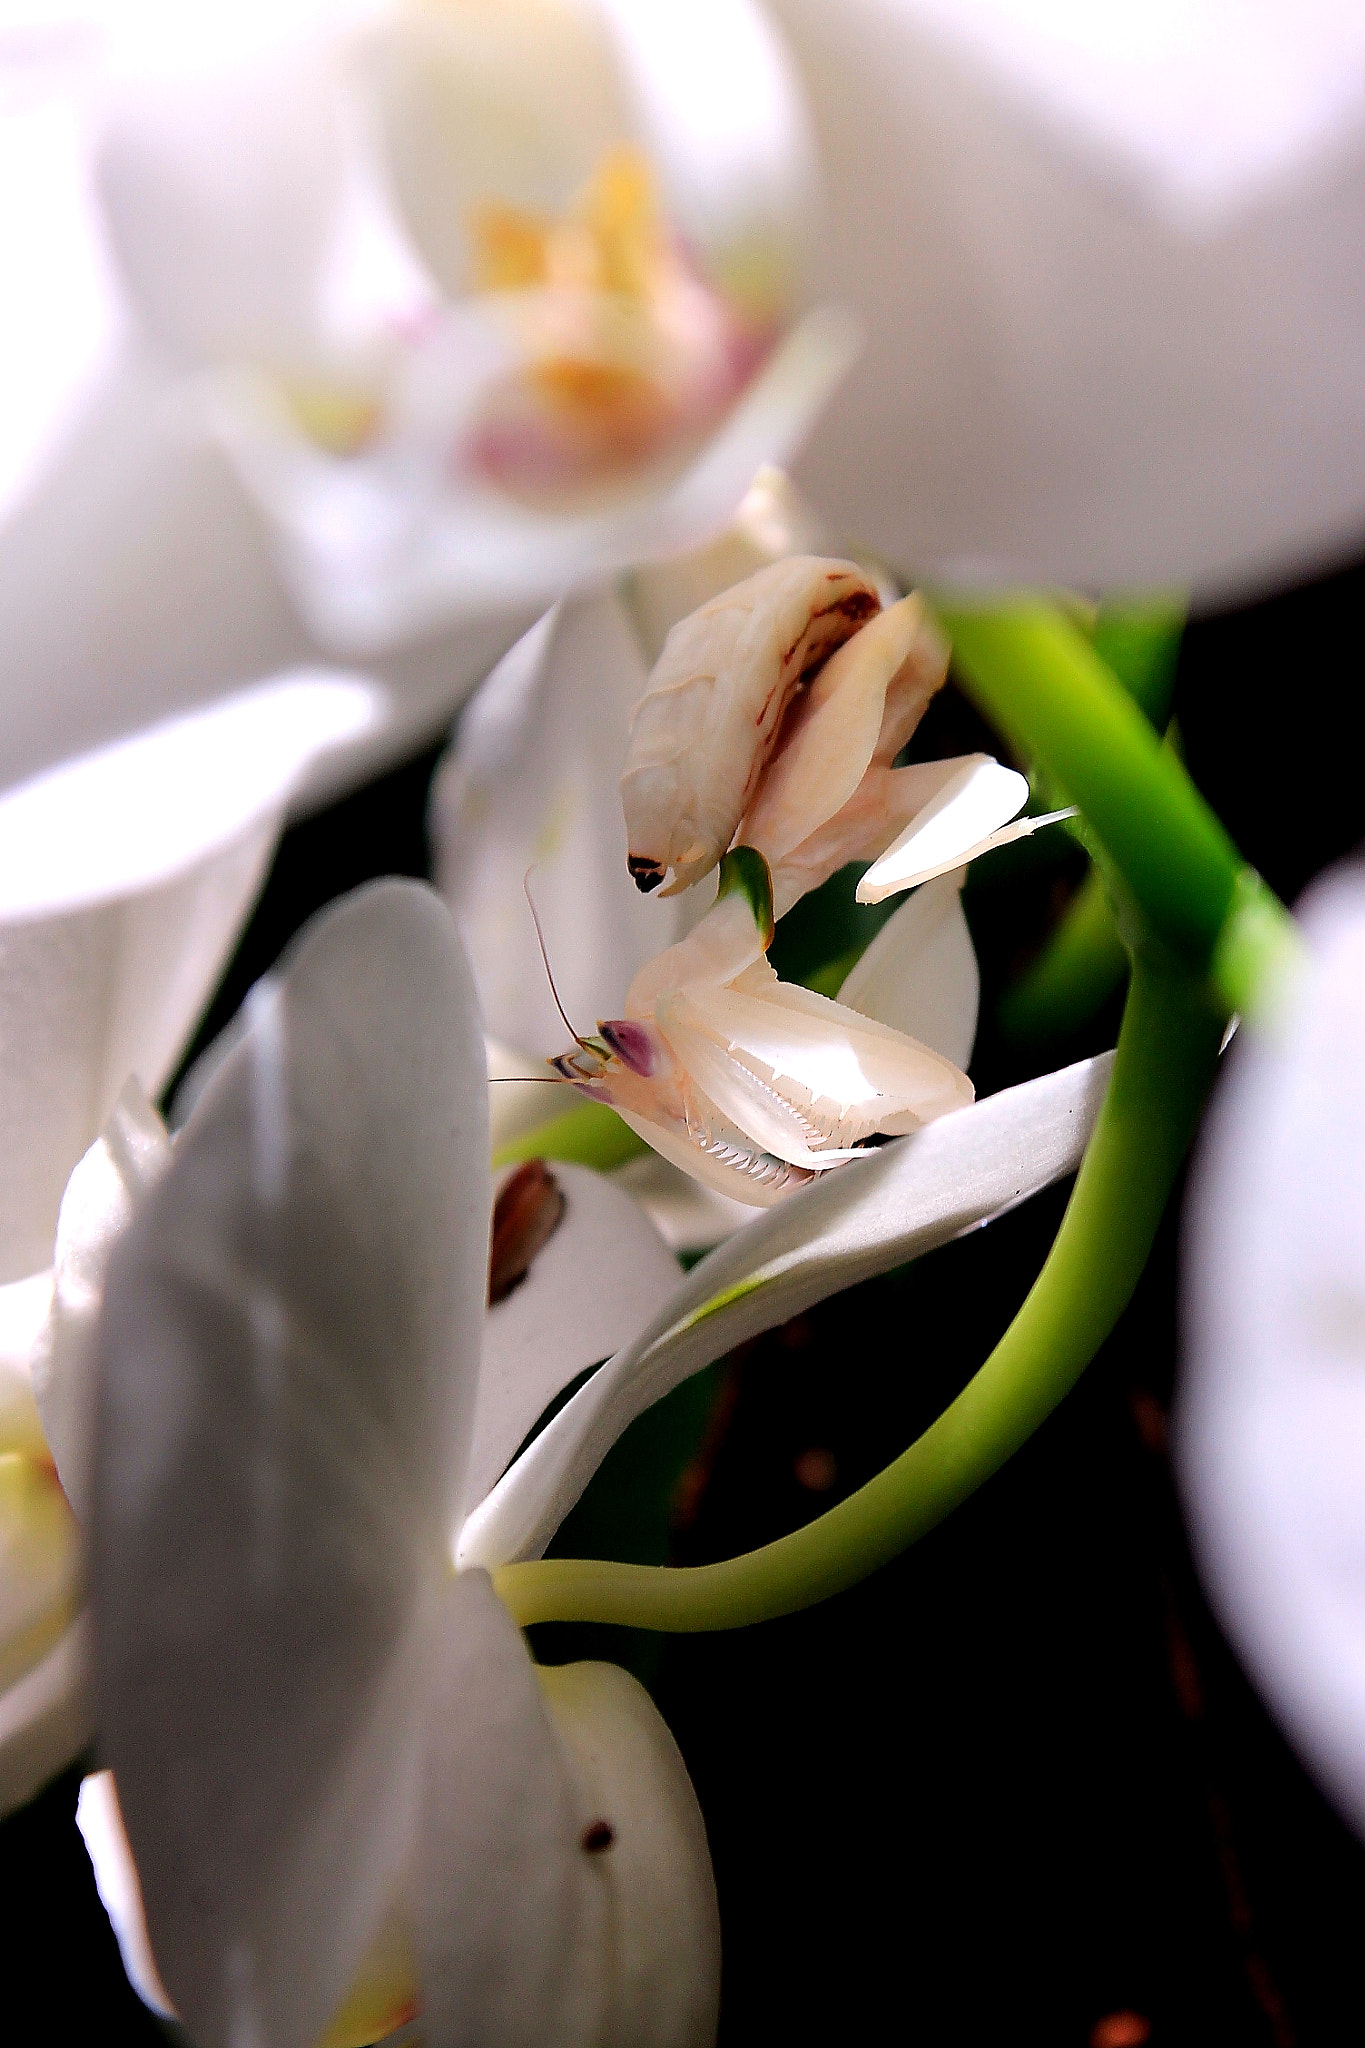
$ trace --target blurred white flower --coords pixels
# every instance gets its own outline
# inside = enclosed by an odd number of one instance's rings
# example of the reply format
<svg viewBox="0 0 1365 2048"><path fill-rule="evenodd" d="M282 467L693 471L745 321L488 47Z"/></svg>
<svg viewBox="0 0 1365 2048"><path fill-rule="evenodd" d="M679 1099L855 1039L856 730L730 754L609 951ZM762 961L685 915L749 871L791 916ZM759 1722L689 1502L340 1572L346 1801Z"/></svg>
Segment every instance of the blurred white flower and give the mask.
<svg viewBox="0 0 1365 2048"><path fill-rule="evenodd" d="M101 1262L163 1137L144 1097L166 1082L221 972L261 882L292 794L318 754L351 743L377 715L372 691L353 680L299 676L243 693L48 772L0 797L0 1428L0 1463L6 1487L0 1558L0 1810L23 1801L88 1739L76 1528L52 1470L53 1453L83 1436L70 1372L54 1374L55 1344L79 1351L97 1294ZM60 1215L67 1178L90 1146L95 1149ZM63 1466L67 1494L79 1505L80 1475ZM53 1236L57 1238L57 1293L53 1294Z"/></svg>
<svg viewBox="0 0 1365 2048"><path fill-rule="evenodd" d="M0 477L9 515L0 543L10 719L0 773L7 780L168 710L321 655L361 657L385 691L386 720L318 788L396 754L433 730L544 606L583 579L696 543L724 522L759 462L793 447L850 352L847 325L800 311L811 164L798 102L776 40L748 0L710 0L686 22L605 0L393 6L312 0L211 12L132 0L0 32L0 151L24 215L0 226L12 318L0 391Z"/></svg>
<svg viewBox="0 0 1365 2048"><path fill-rule="evenodd" d="M1308 961L1281 1014L1268 1025L1245 1023L1231 1049L1201 1150L1187 1224L1185 1356L1177 1421L1178 1463L1195 1545L1213 1602L1253 1676L1296 1747L1360 1832L1365 1830L1365 1063L1365 872L1355 865L1316 883L1300 909Z"/></svg>
<svg viewBox="0 0 1365 2048"><path fill-rule="evenodd" d="M867 351L823 418L796 474L823 511L914 575L1127 588L1192 583L1212 595L1304 571L1358 547L1365 533L1365 360L1365 18L1351 0L1125 0L1101 7L1051 0L768 0L801 71L816 130L830 227L821 244L818 287L862 316Z"/></svg>

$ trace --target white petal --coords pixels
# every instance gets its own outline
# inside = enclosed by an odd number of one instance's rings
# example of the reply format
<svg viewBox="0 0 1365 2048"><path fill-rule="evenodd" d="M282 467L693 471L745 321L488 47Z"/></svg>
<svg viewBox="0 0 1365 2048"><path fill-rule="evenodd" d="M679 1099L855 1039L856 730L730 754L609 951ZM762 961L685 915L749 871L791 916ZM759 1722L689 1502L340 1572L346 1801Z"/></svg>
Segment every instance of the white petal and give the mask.
<svg viewBox="0 0 1365 2048"><path fill-rule="evenodd" d="M125 1085L100 1137L77 1165L66 1188L58 1218L49 1311L30 1353L32 1382L46 1440L68 1501L83 1523L89 1515L88 1486L94 1422L94 1344L108 1259L143 1195L169 1163L172 1149L163 1123L132 1078Z"/></svg>
<svg viewBox="0 0 1365 2048"><path fill-rule="evenodd" d="M358 892L309 926L279 975L256 986L247 1035L214 1076L110 1265L99 1345L99 1407L91 1546L100 1728L143 1886L152 1945L169 1994L201 2048L226 2048L256 2028L266 2048L308 2048L346 1990L409 1854L421 1696L420 1609L442 1564L468 1449L488 1262L487 1091L473 987L447 911L420 885L387 881Z"/></svg>
<svg viewBox="0 0 1365 2048"><path fill-rule="evenodd" d="M694 1175L685 1172L653 1149L646 1155L629 1161L611 1176L645 1212L673 1253L681 1255L707 1251L754 1218L752 1206L702 1184Z"/></svg>
<svg viewBox="0 0 1365 2048"><path fill-rule="evenodd" d="M613 1840L593 1860L593 1873L608 1896L611 1940L609 2016L604 2036L624 2048L710 2048L717 2030L720 1983L720 1923L704 1823L683 1759L659 1713L638 1681L613 1663L586 1662L541 1668L538 1675L552 1719L578 1770L580 1810L611 1827Z"/></svg>
<svg viewBox="0 0 1365 2048"><path fill-rule="evenodd" d="M539 1555L608 1450L631 1420L675 1385L739 1343L841 1289L904 1262L1005 1211L1077 1167L1102 1099L1113 1058L1107 1054L989 1098L813 1183L719 1247L690 1274L663 1315L568 1402L465 1525L458 1545L461 1563L494 1566L519 1557Z"/></svg>
<svg viewBox="0 0 1365 2048"><path fill-rule="evenodd" d="M1316 886L1301 913L1312 958L1281 1027L1258 1035L1246 1024L1232 1047L1202 1150L1188 1223L1187 1268L1191 1282L1177 1437L1180 1473L1201 1563L1215 1604L1255 1679L1305 1759L1357 1828L1365 1827L1365 1635L1360 1594L1365 1578L1365 1522L1359 1478L1365 1454L1365 1064L1365 891L1359 866Z"/></svg>
<svg viewBox="0 0 1365 2048"><path fill-rule="evenodd" d="M88 1744L94 1731L88 1684L88 1621L81 1615L46 1655L0 1696L0 1816L32 1799L47 1781L73 1761Z"/></svg>
<svg viewBox="0 0 1365 2048"><path fill-rule="evenodd" d="M830 517L921 576L981 575L1039 586L1227 589L1355 547L1365 526L1365 353L1353 264L1365 205L1364 38L1359 10L1340 0L1302 9L1210 1L1156 8L1137 0L1090 8L1017 0L772 1L804 75L825 170L830 215L818 285L866 320L868 351L819 426L797 476Z"/></svg>
<svg viewBox="0 0 1365 2048"><path fill-rule="evenodd" d="M980 982L975 953L962 909L960 873L939 878L914 891L885 924L840 986L838 1001L929 1046L963 1070L969 1065L976 1032Z"/></svg>
<svg viewBox="0 0 1365 2048"><path fill-rule="evenodd" d="M62 52L62 28L55 24L46 51L36 23L15 37L17 62L8 67L0 51L0 191L24 194L23 204L8 204L0 217L0 274L5 277L7 306L0 385L0 520L8 517L69 431L103 376L127 324L90 173L87 126L61 59L81 37L66 30L67 52Z"/></svg>
<svg viewBox="0 0 1365 2048"><path fill-rule="evenodd" d="M596 1018L619 1014L636 971L676 935L675 917L640 896L627 873L625 829L617 786L626 751L629 711L645 687L645 668L630 623L614 595L565 600L513 648L469 705L433 791L432 818L440 886L454 909L471 956L488 1030L512 1046L547 1055L562 1049L567 1035L553 998L523 886L527 873L561 999L580 1029L591 1029ZM541 1121L556 1113L552 1091L542 1088Z"/></svg>
<svg viewBox="0 0 1365 2048"><path fill-rule="evenodd" d="M124 279L145 326L162 341L193 356L262 357L306 369L322 341L322 294L330 231L340 206L344 161L336 56L321 36L298 40L287 19L275 47L231 48L229 39L176 34L174 17L166 17L156 65L123 82L103 123L99 169L101 197Z"/></svg>
<svg viewBox="0 0 1365 2048"><path fill-rule="evenodd" d="M424 2028L444 2048L588 2048L605 2040L627 2048L709 2048L714 2037L719 1971L719 1931L704 1829L681 1757L642 1687L612 1665L581 1665L536 1671L519 1634L481 1572L448 1581L432 1624L436 1672L429 1726L422 1833L412 1893L420 1949ZM603 1822L612 1836L598 1848Z"/></svg>
<svg viewBox="0 0 1365 2048"><path fill-rule="evenodd" d="M613 1182L588 1169L554 1161L551 1169L567 1201L564 1216L553 1236L535 1258L525 1279L486 1314L470 1464L464 1494L466 1514L488 1493L544 1409L579 1373L613 1354L657 1314L676 1288L679 1275L675 1258L641 1209Z"/></svg>
<svg viewBox="0 0 1365 2048"><path fill-rule="evenodd" d="M171 2019L175 2016L151 1952L137 1872L125 1834L112 1772L103 1769L82 1779L75 1817L93 1868L98 1892L116 1937L125 1973L143 2003L164 2018Z"/></svg>
<svg viewBox="0 0 1365 2048"><path fill-rule="evenodd" d="M52 1297L52 1276L49 1270L0 1286L0 1452L18 1450L44 1458L50 1455L33 1388L31 1367L32 1353L48 1319Z"/></svg>
<svg viewBox="0 0 1365 2048"><path fill-rule="evenodd" d="M966 757L961 763L940 764L956 771L886 852L866 871L857 889L858 901L873 903L958 867L984 848L996 830L1017 813L1029 797L1027 778L984 755Z"/></svg>
<svg viewBox="0 0 1365 2048"><path fill-rule="evenodd" d="M313 757L365 729L373 713L372 693L356 682L295 678L249 691L50 770L0 797L0 922L5 944L0 974L0 1032L8 1049L0 1080L0 1279L28 1274L49 1260L61 1192L75 1163L93 1142L130 1071L152 1095L163 1084L216 981L259 886L291 794Z"/></svg>
<svg viewBox="0 0 1365 2048"><path fill-rule="evenodd" d="M575 1774L547 1710L523 1639L481 1572L446 1579L429 1624L432 1665L421 1827L412 1890L426 2031L441 2048L538 2048L545 2042L588 2048L598 2042L610 1993L610 1907L580 1841L591 1815L581 1811Z"/></svg>

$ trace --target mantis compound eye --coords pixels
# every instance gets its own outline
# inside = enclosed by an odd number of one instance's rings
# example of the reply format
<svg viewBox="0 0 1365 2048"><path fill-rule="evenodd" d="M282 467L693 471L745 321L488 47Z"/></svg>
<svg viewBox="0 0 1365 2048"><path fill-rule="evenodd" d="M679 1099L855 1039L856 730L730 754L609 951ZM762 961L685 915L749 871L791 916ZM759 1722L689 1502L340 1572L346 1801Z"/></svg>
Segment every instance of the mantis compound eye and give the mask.
<svg viewBox="0 0 1365 2048"><path fill-rule="evenodd" d="M635 1074L648 1078L652 1076L658 1063L656 1042L648 1027L629 1019L599 1020L598 1028L602 1038L618 1059Z"/></svg>

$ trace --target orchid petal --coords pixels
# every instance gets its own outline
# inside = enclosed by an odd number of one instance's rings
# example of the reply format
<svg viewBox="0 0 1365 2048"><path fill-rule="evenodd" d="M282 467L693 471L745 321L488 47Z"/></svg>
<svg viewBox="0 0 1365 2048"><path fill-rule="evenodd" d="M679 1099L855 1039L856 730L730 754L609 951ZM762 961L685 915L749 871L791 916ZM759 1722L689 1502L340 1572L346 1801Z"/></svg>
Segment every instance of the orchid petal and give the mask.
<svg viewBox="0 0 1365 2048"><path fill-rule="evenodd" d="M584 2048L597 2041L610 1986L608 1902L580 1842L591 1815L581 1812L573 1771L551 1721L523 1640L483 1573L447 1578L429 1620L431 1673L420 1833L411 1888L426 2032L444 2048L535 2048L544 2040Z"/></svg>
<svg viewBox="0 0 1365 2048"><path fill-rule="evenodd" d="M373 694L353 681L289 678L230 698L49 770L0 797L0 928L4 935L0 1025L7 1052L0 1081L0 1151L7 1165L0 1192L0 1279L28 1274L47 1262L66 1178L97 1135L130 1071L154 1094L165 1080L216 981L264 873L290 796L313 758L364 730L373 716Z"/></svg>
<svg viewBox="0 0 1365 2048"><path fill-rule="evenodd" d="M125 1974L143 2004L163 2018L175 2019L174 2009L159 1976L149 1942L138 1875L126 1837L112 1771L103 1770L83 1778L77 1800L76 1818L94 1873L98 1893L116 1937Z"/></svg>
<svg viewBox="0 0 1365 2048"><path fill-rule="evenodd" d="M555 1727L572 1754L579 1781L580 1810L591 1814L599 1842L605 1825L612 1839L593 1855L594 1873L608 1897L612 1932L609 2019L603 2037L626 2048L710 2048L717 2030L720 1982L720 1924L704 1824L683 1758L641 1683L615 1664L584 1662L540 1668L537 1675Z"/></svg>
<svg viewBox="0 0 1365 2048"><path fill-rule="evenodd" d="M627 2048L707 2048L714 2037L719 1974L719 1930L704 1828L681 1757L642 1687L611 1665L581 1664L538 1671L482 1572L447 1581L432 1623L434 1673L420 1842L413 1894L421 1964L424 2030L444 2048L586 2048L606 2040Z"/></svg>
<svg viewBox="0 0 1365 2048"><path fill-rule="evenodd" d="M797 477L828 514L897 564L939 577L1041 586L1231 589L1350 553L1365 527L1361 328L1354 280L1362 195L1362 17L1341 0L1304 10L1206 0L1158 10L1134 0L1089 9L1024 0L771 0L801 69L819 140L830 214L817 284L866 320L868 350L817 429Z"/></svg>
<svg viewBox="0 0 1365 2048"><path fill-rule="evenodd" d="M87 1618L79 1615L51 1649L0 1696L0 1814L8 1813L33 1797L49 1779L72 1762L88 1744L94 1731L88 1684L89 1630Z"/></svg>
<svg viewBox="0 0 1365 2048"><path fill-rule="evenodd" d="M645 687L646 674L631 626L615 596L566 600L531 630L498 665L468 708L433 790L432 817L440 885L455 911L473 964L487 1028L510 1046L548 1055L563 1045L564 1029L541 955L524 883L535 901L562 1003L583 1030L598 1016L619 1014L633 975L674 932L673 922L640 897L627 874L625 829L616 790L632 706Z"/></svg>
<svg viewBox="0 0 1365 2048"><path fill-rule="evenodd" d="M46 1439L67 1499L83 1523L88 1519L89 1469L94 1421L94 1345L108 1260L115 1243L130 1222L136 1205L171 1160L171 1148L164 1124L132 1078L125 1085L99 1138L77 1165L66 1188L58 1218L49 1312L31 1352L32 1383Z"/></svg>
<svg viewBox="0 0 1365 2048"><path fill-rule="evenodd" d="M148 331L191 358L243 357L279 360L297 371L309 368L322 343L322 296L329 240L343 187L344 163L336 53L321 36L301 37L298 22L283 19L279 38L248 34L234 49L232 32L203 41L202 28L163 15L165 43L154 62L116 86L100 139L99 180L106 221L128 291ZM178 46L176 26L190 31Z"/></svg>
<svg viewBox="0 0 1365 2048"><path fill-rule="evenodd" d="M652 1146L649 1152L616 1169L611 1177L645 1213L671 1250L679 1256L707 1251L753 1219L753 1205L701 1182L693 1172L684 1171Z"/></svg>
<svg viewBox="0 0 1365 2048"><path fill-rule="evenodd" d="M49 1317L53 1288L50 1270L0 1286L0 1453L17 1450L43 1459L51 1456L33 1388L31 1355Z"/></svg>
<svg viewBox="0 0 1365 2048"><path fill-rule="evenodd" d="M865 873L857 888L859 902L873 903L958 867L985 848L999 827L1016 814L1029 797L1027 778L980 754L958 763L932 764L956 770L898 838Z"/></svg>
<svg viewBox="0 0 1365 2048"><path fill-rule="evenodd" d="M224 2048L253 2031L266 2048L309 2048L351 1982L411 1849L421 1698L421 1615L442 1563L469 1444L488 1261L487 1096L474 990L447 911L422 886L388 881L357 892L308 927L283 969L252 992L248 1033L215 1074L110 1264L99 1344L99 1405L91 1544L100 1726L142 1883L153 1950L171 1998L201 2048Z"/></svg>
<svg viewBox="0 0 1365 2048"><path fill-rule="evenodd" d="M565 1405L465 1524L457 1547L461 1564L489 1566L540 1553L628 1422L680 1382L747 1338L787 1320L818 1300L924 1253L1015 1206L1077 1168L1107 1084L1112 1057L1106 1054L1012 1089L945 1117L786 1198L777 1208L735 1235L692 1270L666 1310Z"/></svg>
<svg viewBox="0 0 1365 2048"><path fill-rule="evenodd" d="M1360 1487L1365 1418L1361 1373L1365 1342L1361 1249L1365 1199L1365 1072L1365 878L1356 864L1315 885L1299 912L1310 958L1281 1018L1237 1033L1203 1141L1187 1224L1186 1268L1191 1281L1176 1436L1179 1473L1201 1568L1213 1602L1254 1679L1308 1765L1358 1829L1365 1825L1365 1641L1359 1600L1365 1536Z"/></svg>
<svg viewBox="0 0 1365 2048"><path fill-rule="evenodd" d="M961 904L961 875L946 875L915 890L883 926L839 988L838 1002L928 1045L964 1072L969 1065L976 1033L980 985L976 956Z"/></svg>
<svg viewBox="0 0 1365 2048"><path fill-rule="evenodd" d="M470 1462L465 1488L466 1512L487 1494L544 1410L581 1372L611 1355L669 1299L679 1280L677 1262L646 1216L623 1190L592 1170L556 1162L551 1170L567 1201L564 1217L547 1244L538 1252L524 1281L487 1311Z"/></svg>

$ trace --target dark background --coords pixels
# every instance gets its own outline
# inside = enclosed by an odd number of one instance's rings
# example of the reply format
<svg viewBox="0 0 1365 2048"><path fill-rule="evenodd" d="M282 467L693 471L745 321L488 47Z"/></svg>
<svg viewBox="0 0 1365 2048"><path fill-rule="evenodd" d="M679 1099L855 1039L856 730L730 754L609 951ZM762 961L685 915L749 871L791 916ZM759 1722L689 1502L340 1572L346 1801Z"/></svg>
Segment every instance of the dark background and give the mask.
<svg viewBox="0 0 1365 2048"><path fill-rule="evenodd" d="M1077 2048L1334 2046L1359 2034L1365 1854L1318 1795L1248 1687L1200 1597L1171 1486L1164 1434L1177 1357L1178 1213L1171 1214L1134 1304L1077 1390L1006 1471L918 1548L859 1589L807 1614L731 1635L670 1640L543 1635L542 1655L614 1651L646 1674L686 1756L710 1827L726 1943L722 2041L731 2047L890 2038L945 2048L1038 2040ZM679 1563L722 1557L797 1525L888 1462L962 1384L1006 1325L1041 1261L1065 1199L1064 1189L912 1267L825 1305L712 1372L637 1447L671 1469L671 1552ZM1352 570L1244 610L1195 622L1183 646L1175 705L1191 770L1248 856L1286 899L1365 835L1359 635L1365 571ZM163 2040L125 1985L73 1819L79 1770L0 1827L0 1911L5 1967L0 2038L58 2044ZM427 872L424 807L436 749L286 835L261 904L198 1043L207 1043L312 910L373 874ZM1117 1003L1073 1041L1027 1054L992 1028L994 1003L1064 902L1077 859L1049 857L973 876L967 901L983 969L983 1025L973 1072L982 1091L1113 1042ZM627 1443L560 1546L606 1532L630 1553ZM962 700L945 695L924 735L927 754L979 744L980 729Z"/></svg>

